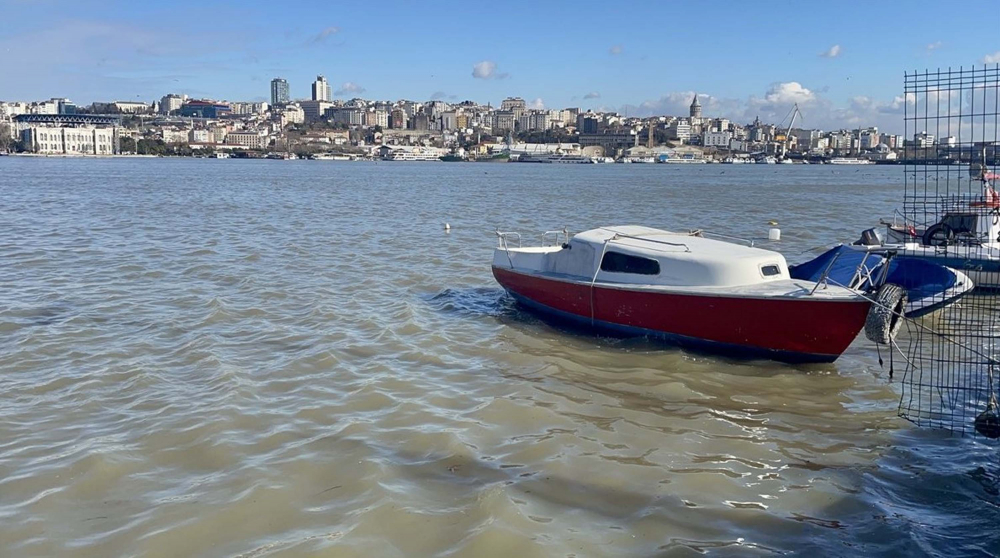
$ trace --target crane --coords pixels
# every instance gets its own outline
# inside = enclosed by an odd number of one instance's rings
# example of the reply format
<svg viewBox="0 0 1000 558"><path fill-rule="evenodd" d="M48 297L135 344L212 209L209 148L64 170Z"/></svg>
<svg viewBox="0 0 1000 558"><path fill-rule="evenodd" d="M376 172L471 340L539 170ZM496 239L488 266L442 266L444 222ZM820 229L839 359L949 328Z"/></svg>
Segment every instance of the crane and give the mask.
<svg viewBox="0 0 1000 558"><path fill-rule="evenodd" d="M785 133L781 138L781 151L780 155L782 159L785 157L788 146L791 129L793 128L795 122L796 116L802 116L796 102L790 112L791 118Z"/></svg>

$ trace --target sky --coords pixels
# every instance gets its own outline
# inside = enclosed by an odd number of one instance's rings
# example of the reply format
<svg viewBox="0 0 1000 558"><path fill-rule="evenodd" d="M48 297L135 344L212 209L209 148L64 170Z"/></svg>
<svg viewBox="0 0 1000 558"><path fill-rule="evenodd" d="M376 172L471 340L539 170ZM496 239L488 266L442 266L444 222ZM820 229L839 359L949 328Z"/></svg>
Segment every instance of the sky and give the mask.
<svg viewBox="0 0 1000 558"><path fill-rule="evenodd" d="M533 107L614 110L628 115L683 114L697 92L706 116L723 116L745 123L759 118L778 124L798 102L802 116L797 126L827 129L875 125L886 131L901 131L903 72L1000 62L1000 0L949 2L738 2L734 1L530 2L436 2L230 1L0 0L0 100L32 101L65 96L80 105L109 100L156 100L169 92L230 101L269 100L269 81L276 76L289 80L292 98L308 98L315 75L324 74L339 98L475 101L497 105L506 96L521 96Z"/></svg>

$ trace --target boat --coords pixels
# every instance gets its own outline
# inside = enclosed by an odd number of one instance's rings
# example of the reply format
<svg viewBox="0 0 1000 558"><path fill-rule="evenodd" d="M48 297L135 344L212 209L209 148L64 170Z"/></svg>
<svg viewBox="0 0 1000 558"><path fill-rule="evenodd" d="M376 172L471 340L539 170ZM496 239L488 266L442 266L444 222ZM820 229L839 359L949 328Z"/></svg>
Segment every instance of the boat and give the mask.
<svg viewBox="0 0 1000 558"><path fill-rule="evenodd" d="M386 157L383 159L390 161L440 161L441 156L439 152L433 151L412 151L394 150Z"/></svg>
<svg viewBox="0 0 1000 558"><path fill-rule="evenodd" d="M819 281L792 278L781 253L709 237L704 233L676 233L643 226L610 226L580 232L571 238L564 229L565 242L544 243L555 235L546 232L541 246L522 247L518 233L497 232L499 243L493 254L492 271L497 281L519 304L544 315L602 332L650 337L685 347L712 351L735 357L760 357L789 362L833 362L850 345L866 322L871 302L862 290Z"/></svg>
<svg viewBox="0 0 1000 558"><path fill-rule="evenodd" d="M902 287L906 292L905 315L910 318L922 317L956 302L975 287L975 283L965 274L954 269L929 261L902 256L888 257L890 251L873 246L840 244L828 250L811 260L788 268L791 278L818 281L825 272L827 281L853 288L867 288L869 282L885 273L884 281Z"/></svg>
<svg viewBox="0 0 1000 558"><path fill-rule="evenodd" d="M884 241L875 228L862 232L861 244L894 249L900 257L922 260L949 267L963 272L981 289L1000 289L1000 198L992 184L1000 177L993 175L984 175L984 192L982 196L959 196L943 200L934 212L941 217L931 224L915 223L897 214L891 222L881 222L887 228Z"/></svg>
<svg viewBox="0 0 1000 558"><path fill-rule="evenodd" d="M666 157L660 159L660 163L673 164L703 164L706 162L704 158L684 157Z"/></svg>
<svg viewBox="0 0 1000 558"><path fill-rule="evenodd" d="M459 155L452 153L439 157L439 159L444 162L460 162L465 161L465 158Z"/></svg>
<svg viewBox="0 0 1000 558"><path fill-rule="evenodd" d="M763 157L759 157L755 159L755 164L776 164L776 159L771 156L765 156Z"/></svg>
<svg viewBox="0 0 1000 558"><path fill-rule="evenodd" d="M517 160L519 162L532 163L557 164L591 164L593 161L588 157L578 154L555 152L557 153L531 154L521 154Z"/></svg>
<svg viewBox="0 0 1000 558"><path fill-rule="evenodd" d="M828 162L829 164L840 165L864 165L873 164L873 162L867 159L852 158L842 157L837 157L835 158L831 158Z"/></svg>
<svg viewBox="0 0 1000 558"><path fill-rule="evenodd" d="M595 164L608 164L616 162L613 157L598 156L591 158L591 162Z"/></svg>

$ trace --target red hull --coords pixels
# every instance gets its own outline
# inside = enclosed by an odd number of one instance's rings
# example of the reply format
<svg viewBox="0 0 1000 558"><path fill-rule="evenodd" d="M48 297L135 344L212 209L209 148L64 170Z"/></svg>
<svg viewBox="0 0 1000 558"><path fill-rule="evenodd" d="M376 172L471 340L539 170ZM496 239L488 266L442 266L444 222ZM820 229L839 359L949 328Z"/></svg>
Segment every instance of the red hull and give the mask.
<svg viewBox="0 0 1000 558"><path fill-rule="evenodd" d="M727 297L641 291L595 286L591 297L591 285L543 278L494 267L494 276L506 290L530 305L566 318L635 333L661 335L683 344L712 344L722 351L758 353L781 360L808 361L833 361L851 344L864 324L870 304L863 300L849 300ZM591 299L594 306L591 316Z"/></svg>

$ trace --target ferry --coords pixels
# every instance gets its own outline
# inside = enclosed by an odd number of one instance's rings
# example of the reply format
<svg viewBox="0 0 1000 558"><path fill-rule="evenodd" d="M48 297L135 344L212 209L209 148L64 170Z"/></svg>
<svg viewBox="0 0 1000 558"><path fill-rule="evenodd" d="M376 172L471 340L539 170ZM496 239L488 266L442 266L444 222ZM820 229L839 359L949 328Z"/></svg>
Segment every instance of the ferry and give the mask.
<svg viewBox="0 0 1000 558"><path fill-rule="evenodd" d="M385 159L391 161L440 161L441 154L434 152L408 151L395 150L390 153Z"/></svg>
<svg viewBox="0 0 1000 558"><path fill-rule="evenodd" d="M842 165L864 165L873 164L871 160L855 158L837 157L829 160L827 164Z"/></svg>
<svg viewBox="0 0 1000 558"><path fill-rule="evenodd" d="M706 162L704 158L684 157L668 157L660 159L660 163L673 164L703 164Z"/></svg>
<svg viewBox="0 0 1000 558"><path fill-rule="evenodd" d="M521 154L517 160L519 162L532 163L557 164L591 164L594 162L591 158L579 154L559 153L546 153L544 154Z"/></svg>

